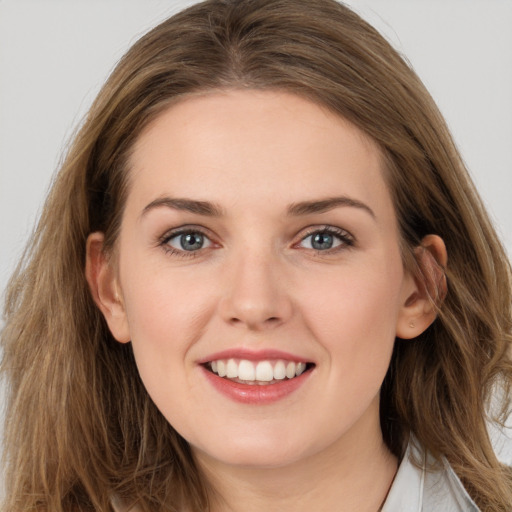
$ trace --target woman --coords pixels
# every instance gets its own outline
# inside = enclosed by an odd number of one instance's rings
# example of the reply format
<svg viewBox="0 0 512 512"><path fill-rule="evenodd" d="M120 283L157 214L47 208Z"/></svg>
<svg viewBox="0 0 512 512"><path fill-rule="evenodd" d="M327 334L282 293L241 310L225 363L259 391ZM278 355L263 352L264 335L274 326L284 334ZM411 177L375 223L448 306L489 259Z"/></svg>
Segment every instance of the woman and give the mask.
<svg viewBox="0 0 512 512"><path fill-rule="evenodd" d="M497 462L485 427L490 395L501 397L505 416L510 392L511 284L509 264L438 111L418 78L382 37L347 8L329 0L302 2L287 0L211 1L196 5L161 24L135 44L119 64L95 102L61 169L24 262L11 282L7 302L3 368L12 388L7 416L8 510L212 510L507 510L511 502L512 475Z"/></svg>

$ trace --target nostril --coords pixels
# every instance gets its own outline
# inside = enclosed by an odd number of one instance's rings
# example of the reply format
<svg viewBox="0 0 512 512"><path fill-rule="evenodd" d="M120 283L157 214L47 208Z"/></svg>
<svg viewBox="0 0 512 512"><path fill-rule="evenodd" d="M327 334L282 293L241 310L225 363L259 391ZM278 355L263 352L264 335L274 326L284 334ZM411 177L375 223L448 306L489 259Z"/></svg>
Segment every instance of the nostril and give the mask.
<svg viewBox="0 0 512 512"><path fill-rule="evenodd" d="M230 322L234 324L245 323L252 323L250 319L246 320L244 320L238 317L230 317ZM272 317L268 317L267 319L263 320L262 324L267 323L271 323L273 324L278 323L281 321L280 317L274 316ZM255 321L254 321L254 323L259 323Z"/></svg>

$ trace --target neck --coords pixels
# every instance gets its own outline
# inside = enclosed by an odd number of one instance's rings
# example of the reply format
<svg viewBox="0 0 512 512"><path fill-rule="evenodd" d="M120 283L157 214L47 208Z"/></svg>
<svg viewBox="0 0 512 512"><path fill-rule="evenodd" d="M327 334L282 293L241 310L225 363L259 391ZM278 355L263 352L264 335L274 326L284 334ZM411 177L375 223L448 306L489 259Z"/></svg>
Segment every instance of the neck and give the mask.
<svg viewBox="0 0 512 512"><path fill-rule="evenodd" d="M211 496L212 512L254 512L264 510L271 512L309 512L313 510L335 510L339 512L346 512L356 510L360 512L377 512L384 502L397 470L397 461L383 441L380 427L377 422L378 432L370 425L357 425L345 436L323 451L284 466L259 468L227 465L212 460L203 454L196 454L207 480L215 491Z"/></svg>

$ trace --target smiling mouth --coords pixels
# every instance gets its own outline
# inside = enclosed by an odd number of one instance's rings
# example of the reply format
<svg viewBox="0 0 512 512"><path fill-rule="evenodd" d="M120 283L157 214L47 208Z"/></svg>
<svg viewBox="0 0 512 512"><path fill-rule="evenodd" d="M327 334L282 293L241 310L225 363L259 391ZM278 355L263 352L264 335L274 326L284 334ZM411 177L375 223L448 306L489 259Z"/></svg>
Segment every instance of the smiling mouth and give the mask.
<svg viewBox="0 0 512 512"><path fill-rule="evenodd" d="M289 361L280 359L274 360L268 360L252 361L245 359L231 359L221 359L209 362L204 365L205 368L220 377L243 384L252 385L269 385L293 379L312 369L315 363Z"/></svg>

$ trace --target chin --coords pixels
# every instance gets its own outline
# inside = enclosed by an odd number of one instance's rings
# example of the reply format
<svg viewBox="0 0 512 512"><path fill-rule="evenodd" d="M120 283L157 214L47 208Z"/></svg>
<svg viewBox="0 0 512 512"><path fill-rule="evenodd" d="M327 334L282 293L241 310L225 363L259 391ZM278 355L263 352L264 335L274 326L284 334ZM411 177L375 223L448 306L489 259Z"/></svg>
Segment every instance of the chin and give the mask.
<svg viewBox="0 0 512 512"><path fill-rule="evenodd" d="M280 433L276 436L231 436L227 435L220 443L205 442L206 449L192 445L193 451L197 453L199 457L217 461L226 465L249 469L262 469L277 468L287 466L307 457L320 450L321 447L308 446L307 439L293 439Z"/></svg>

